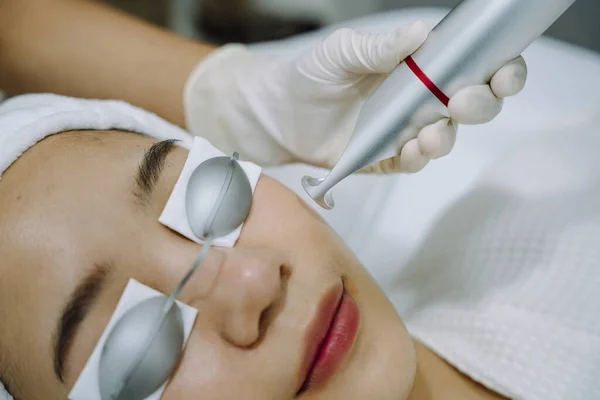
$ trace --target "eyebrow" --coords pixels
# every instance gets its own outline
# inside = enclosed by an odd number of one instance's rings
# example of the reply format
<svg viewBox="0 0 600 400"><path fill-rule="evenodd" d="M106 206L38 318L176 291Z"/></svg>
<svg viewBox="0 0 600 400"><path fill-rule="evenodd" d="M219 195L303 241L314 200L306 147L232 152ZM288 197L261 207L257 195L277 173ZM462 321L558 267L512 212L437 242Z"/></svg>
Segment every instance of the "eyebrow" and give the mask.
<svg viewBox="0 0 600 400"><path fill-rule="evenodd" d="M67 303L62 312L59 320L54 342L54 371L59 380L64 383L64 372L65 362L74 341L77 332L85 318L98 298L101 291L105 284L112 269L112 264L108 263L102 263L100 264L94 264L93 268L86 274L71 294Z"/></svg>
<svg viewBox="0 0 600 400"><path fill-rule="evenodd" d="M170 139L155 143L146 151L138 168L136 173L134 195L140 204L146 205L150 199L162 172L165 164L166 159L169 154L175 147L176 140Z"/></svg>

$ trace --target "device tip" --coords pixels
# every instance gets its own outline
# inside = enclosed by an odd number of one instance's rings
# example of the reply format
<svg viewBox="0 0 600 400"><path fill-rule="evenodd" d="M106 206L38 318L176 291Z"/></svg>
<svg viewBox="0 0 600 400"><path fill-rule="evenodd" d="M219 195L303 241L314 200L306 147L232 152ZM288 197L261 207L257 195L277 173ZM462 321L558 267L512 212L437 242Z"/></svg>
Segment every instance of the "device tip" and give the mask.
<svg viewBox="0 0 600 400"><path fill-rule="evenodd" d="M309 196L318 204L323 208L328 210L333 209L335 205L331 191L323 192L320 186L325 178L318 179L308 176L304 176L301 181L303 187Z"/></svg>

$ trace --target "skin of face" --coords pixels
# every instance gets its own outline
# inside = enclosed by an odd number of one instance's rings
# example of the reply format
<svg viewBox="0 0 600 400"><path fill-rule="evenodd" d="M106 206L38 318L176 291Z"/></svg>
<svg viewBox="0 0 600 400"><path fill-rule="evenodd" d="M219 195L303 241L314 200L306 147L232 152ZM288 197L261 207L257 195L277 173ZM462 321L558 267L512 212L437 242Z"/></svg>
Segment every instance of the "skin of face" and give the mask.
<svg viewBox="0 0 600 400"><path fill-rule="evenodd" d="M293 192L267 176L261 176L254 194L252 209L234 248L212 248L205 265L219 271L209 294L198 294L202 273L193 277L178 299L199 310L185 353L162 398L220 400L357 399L399 400L407 398L414 382L416 365L413 345L403 323L383 292L331 228ZM0 351L10 368L12 387L23 399L65 399L106 326L130 277L163 293L171 293L198 254L201 247L157 222L187 158L187 150L178 147L169 154L154 195L142 206L133 194L135 174L144 153L157 140L137 134L112 131L79 131L50 136L31 148L4 173L0 185L0 316L2 323ZM306 353L306 335L324 295L341 280L360 308L360 327L354 346L336 375L323 385L296 396L302 378L299 370ZM64 383L55 376L53 362L53 342L60 313L72 291L86 273L95 268L105 268L108 278L76 335L65 363Z"/></svg>

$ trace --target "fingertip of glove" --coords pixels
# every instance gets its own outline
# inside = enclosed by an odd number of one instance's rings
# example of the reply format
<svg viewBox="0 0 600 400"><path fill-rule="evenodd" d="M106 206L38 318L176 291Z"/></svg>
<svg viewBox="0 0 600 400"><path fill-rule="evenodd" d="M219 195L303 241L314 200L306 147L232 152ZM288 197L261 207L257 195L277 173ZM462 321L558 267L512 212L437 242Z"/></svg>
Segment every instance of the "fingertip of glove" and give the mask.
<svg viewBox="0 0 600 400"><path fill-rule="evenodd" d="M423 20L421 19L417 19L406 25L407 30L411 33L428 33L429 31L429 27L427 23Z"/></svg>
<svg viewBox="0 0 600 400"><path fill-rule="evenodd" d="M491 121L501 112L503 105L503 99L496 96L492 91L489 85L480 85L468 87L460 91L450 99L448 109L451 119L459 124L470 125L483 124Z"/></svg>
<svg viewBox="0 0 600 400"><path fill-rule="evenodd" d="M396 31L396 35L393 37L397 47L402 49L402 59L407 57L418 49L425 41L430 33L430 29L426 22L422 20L418 20Z"/></svg>
<svg viewBox="0 0 600 400"><path fill-rule="evenodd" d="M515 96L523 90L527 80L528 72L527 64L523 58L519 57L503 67L494 75L490 83L492 89L496 96L503 98L508 97Z"/></svg>
<svg viewBox="0 0 600 400"><path fill-rule="evenodd" d="M412 139L406 143L402 149L399 157L400 171L408 173L415 173L420 171L428 164L430 160L425 156L421 152L417 139Z"/></svg>
<svg viewBox="0 0 600 400"><path fill-rule="evenodd" d="M417 43L422 44L427 38L430 32L430 28L426 22L422 20L418 20L407 26L405 30L400 35L406 40L407 38L411 40L412 43Z"/></svg>
<svg viewBox="0 0 600 400"><path fill-rule="evenodd" d="M421 130L417 138L421 154L430 159L435 159L443 157L450 153L455 143L456 137L456 128L450 119L442 119L434 124L427 126Z"/></svg>

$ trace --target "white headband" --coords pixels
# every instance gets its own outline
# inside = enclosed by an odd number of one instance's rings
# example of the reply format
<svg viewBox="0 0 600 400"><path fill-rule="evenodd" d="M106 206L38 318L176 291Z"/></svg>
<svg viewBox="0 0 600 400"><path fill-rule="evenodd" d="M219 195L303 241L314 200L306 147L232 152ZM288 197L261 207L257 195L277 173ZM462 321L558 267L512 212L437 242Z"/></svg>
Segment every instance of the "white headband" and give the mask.
<svg viewBox="0 0 600 400"><path fill-rule="evenodd" d="M84 100L49 94L31 94L10 99L0 104L0 179L5 171L28 149L46 137L55 134L72 130L120 130L143 134L159 140L176 139L180 141L181 146L190 149L192 142L192 136L182 129L164 120L156 115L121 101L107 100Z"/></svg>

